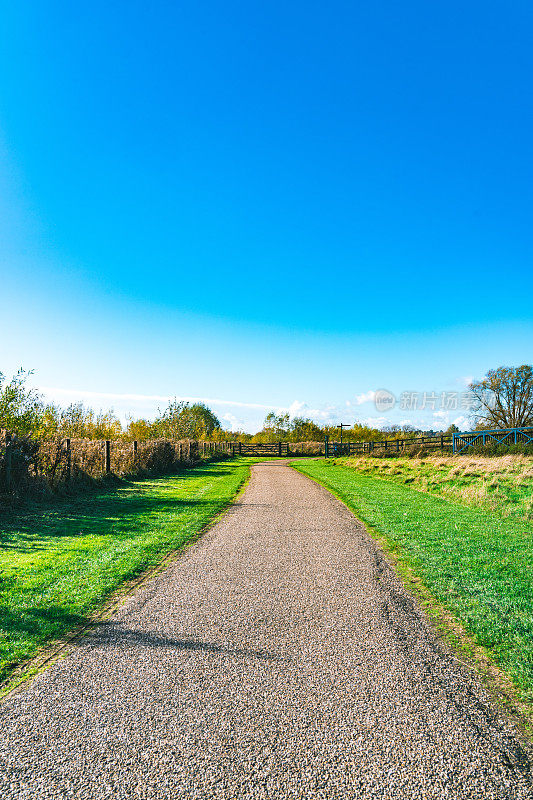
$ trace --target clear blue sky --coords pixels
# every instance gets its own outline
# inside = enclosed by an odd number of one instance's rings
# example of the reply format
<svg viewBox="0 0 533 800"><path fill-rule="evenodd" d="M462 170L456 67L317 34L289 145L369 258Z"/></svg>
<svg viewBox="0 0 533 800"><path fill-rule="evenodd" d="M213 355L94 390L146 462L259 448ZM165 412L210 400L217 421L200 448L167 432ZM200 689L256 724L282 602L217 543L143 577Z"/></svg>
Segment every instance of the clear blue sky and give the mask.
<svg viewBox="0 0 533 800"><path fill-rule="evenodd" d="M0 29L0 215L1 320L0 371L9 374L20 366L35 369L35 383L63 402L82 395L96 405L149 414L169 395L231 401L245 405L214 405L226 422L257 428L269 407L300 409L320 419L379 419L368 393L376 389L428 391L461 390L468 376L482 376L490 366L531 362L533 353L533 185L532 140L533 7L527 2L267 2L67 2L3 2ZM434 422L430 412L408 414L398 408L384 419Z"/></svg>

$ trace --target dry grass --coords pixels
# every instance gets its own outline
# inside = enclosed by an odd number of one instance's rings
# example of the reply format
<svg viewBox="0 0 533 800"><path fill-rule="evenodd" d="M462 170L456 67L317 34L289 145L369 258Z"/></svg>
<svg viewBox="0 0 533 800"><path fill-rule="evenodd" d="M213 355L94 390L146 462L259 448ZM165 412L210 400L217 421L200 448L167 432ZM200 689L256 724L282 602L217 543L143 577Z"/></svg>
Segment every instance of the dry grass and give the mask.
<svg viewBox="0 0 533 800"><path fill-rule="evenodd" d="M82 439L66 439L37 440L26 437L10 437L10 478L8 486L6 431L0 431L0 499L9 502L24 496L42 496L56 490L74 489L78 486L100 480L106 476L105 441ZM110 474L119 477L170 473L200 461L199 445L196 440L186 439L179 441L159 439L138 442L136 451L132 442L118 440L110 442ZM66 448L70 441L70 451Z"/></svg>
<svg viewBox="0 0 533 800"><path fill-rule="evenodd" d="M500 456L452 456L432 455L421 458L398 458L388 461L366 457L339 459L335 463L341 463L364 474L370 474L400 483L408 483L418 490L458 500L467 505L482 507L506 517L510 516L529 520L533 520L533 456L508 454Z"/></svg>

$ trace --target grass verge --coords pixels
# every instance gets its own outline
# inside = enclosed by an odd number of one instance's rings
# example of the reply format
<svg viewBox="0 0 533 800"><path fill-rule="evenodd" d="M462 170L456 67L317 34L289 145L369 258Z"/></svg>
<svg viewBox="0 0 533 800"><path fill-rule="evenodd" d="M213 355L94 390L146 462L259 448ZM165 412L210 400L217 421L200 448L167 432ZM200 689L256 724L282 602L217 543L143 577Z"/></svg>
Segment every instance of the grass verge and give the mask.
<svg viewBox="0 0 533 800"><path fill-rule="evenodd" d="M505 518L484 509L466 506L460 502L438 497L392 481L360 473L351 467L315 460L293 465L302 473L309 476L337 495L378 537L402 568L412 585L416 580L427 607L434 599L445 614L435 614L444 624L446 614L459 621L461 628L512 681L517 690L515 699L526 708L530 719L533 697L533 525L520 519Z"/></svg>
<svg viewBox="0 0 533 800"><path fill-rule="evenodd" d="M490 457L479 455L445 456L433 455L422 458L411 458L397 457L389 458L361 457L337 459L333 463L354 469L359 473L386 479L399 483L409 484L416 489L456 500L467 505L479 506L505 517L533 521L533 460L531 456L507 454Z"/></svg>
<svg viewBox="0 0 533 800"><path fill-rule="evenodd" d="M147 479L129 483L105 492L26 506L23 510L3 515L0 525L0 681L4 682L18 665L34 657L40 649L68 633L85 625L116 589L162 561L164 557L189 541L232 501L247 478L254 459L243 458L200 465L177 476Z"/></svg>

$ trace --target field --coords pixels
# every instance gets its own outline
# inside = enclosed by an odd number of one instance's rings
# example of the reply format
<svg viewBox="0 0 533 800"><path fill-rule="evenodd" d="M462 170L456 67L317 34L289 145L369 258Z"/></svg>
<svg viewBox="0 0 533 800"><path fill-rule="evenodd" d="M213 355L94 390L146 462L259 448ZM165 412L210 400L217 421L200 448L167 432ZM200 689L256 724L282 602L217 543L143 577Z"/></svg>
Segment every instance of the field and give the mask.
<svg viewBox="0 0 533 800"><path fill-rule="evenodd" d="M475 643L482 646L518 687L521 700L533 701L533 526L531 522L531 494L532 460L515 456L498 459L459 459L445 458L392 460L358 459L336 463L319 460L297 463L296 468L332 491L351 508L408 571L419 578L434 600L458 620Z"/></svg>
<svg viewBox="0 0 533 800"><path fill-rule="evenodd" d="M370 458L366 457L339 459L329 462L350 467L360 473L386 479L403 484L409 484L414 488L467 504L481 507L506 517L517 519L533 520L533 457L520 455L505 455L497 457L469 456L456 457L448 456L429 456L425 458Z"/></svg>
<svg viewBox="0 0 533 800"><path fill-rule="evenodd" d="M236 460L204 464L174 477L154 478L124 484L119 488L101 493L86 493L73 500L57 500L25 507L24 511L3 516L0 534L0 679L4 681L16 664L34 656L39 648L87 621L117 587L162 560L165 555L187 542L231 501L249 474L249 466L253 459Z"/></svg>

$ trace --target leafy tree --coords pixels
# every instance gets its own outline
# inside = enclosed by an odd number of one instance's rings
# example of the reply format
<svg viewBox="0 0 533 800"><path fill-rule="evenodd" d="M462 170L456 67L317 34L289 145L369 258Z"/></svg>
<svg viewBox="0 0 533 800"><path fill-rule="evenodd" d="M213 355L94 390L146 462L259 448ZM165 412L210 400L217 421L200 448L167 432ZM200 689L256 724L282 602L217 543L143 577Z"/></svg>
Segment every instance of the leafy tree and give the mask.
<svg viewBox="0 0 533 800"><path fill-rule="evenodd" d="M106 411L101 411L97 414L93 424L89 430L90 434L89 438L102 440L103 439L117 439L123 434L121 422L114 413L113 409Z"/></svg>
<svg viewBox="0 0 533 800"><path fill-rule="evenodd" d="M196 403L192 404L174 399L154 422L154 429L159 437L173 439L191 438L196 439L209 437L215 429L220 428L220 422L214 413L203 403Z"/></svg>
<svg viewBox="0 0 533 800"><path fill-rule="evenodd" d="M88 438L88 427L93 421L93 411L87 408L80 402L70 404L67 408L61 411L60 415L59 432L63 437L77 439Z"/></svg>
<svg viewBox="0 0 533 800"><path fill-rule="evenodd" d="M58 431L60 435L66 438L80 439L84 438L97 440L116 439L122 436L123 432L121 423L112 410L101 411L96 414L93 409L85 407L83 403L79 402L70 405L60 413L59 427Z"/></svg>
<svg viewBox="0 0 533 800"><path fill-rule="evenodd" d="M518 367L500 367L496 369L489 370L482 380L472 382L469 387L471 395L474 415L478 427L491 428L509 428L529 426L533 425L533 367L529 365L522 365Z"/></svg>
<svg viewBox="0 0 533 800"><path fill-rule="evenodd" d="M310 419L298 418L299 417L293 419L291 426L291 438L293 442L314 441L321 441L323 438L323 433L319 426Z"/></svg>
<svg viewBox="0 0 533 800"><path fill-rule="evenodd" d="M270 411L265 418L262 431L257 434L253 437L254 441L271 442L285 440L288 438L291 426L290 417L289 413L281 414L277 415L274 411Z"/></svg>
<svg viewBox="0 0 533 800"><path fill-rule="evenodd" d="M128 439L140 441L157 438L157 433L155 427L155 423L142 418L137 420L130 418L127 426L126 435Z"/></svg>
<svg viewBox="0 0 533 800"><path fill-rule="evenodd" d="M21 369L7 383L4 375L0 372L0 427L20 436L32 436L36 437L52 435L57 431L58 414L57 409L52 405L45 404L41 395L34 389L27 386L27 381L32 372Z"/></svg>

